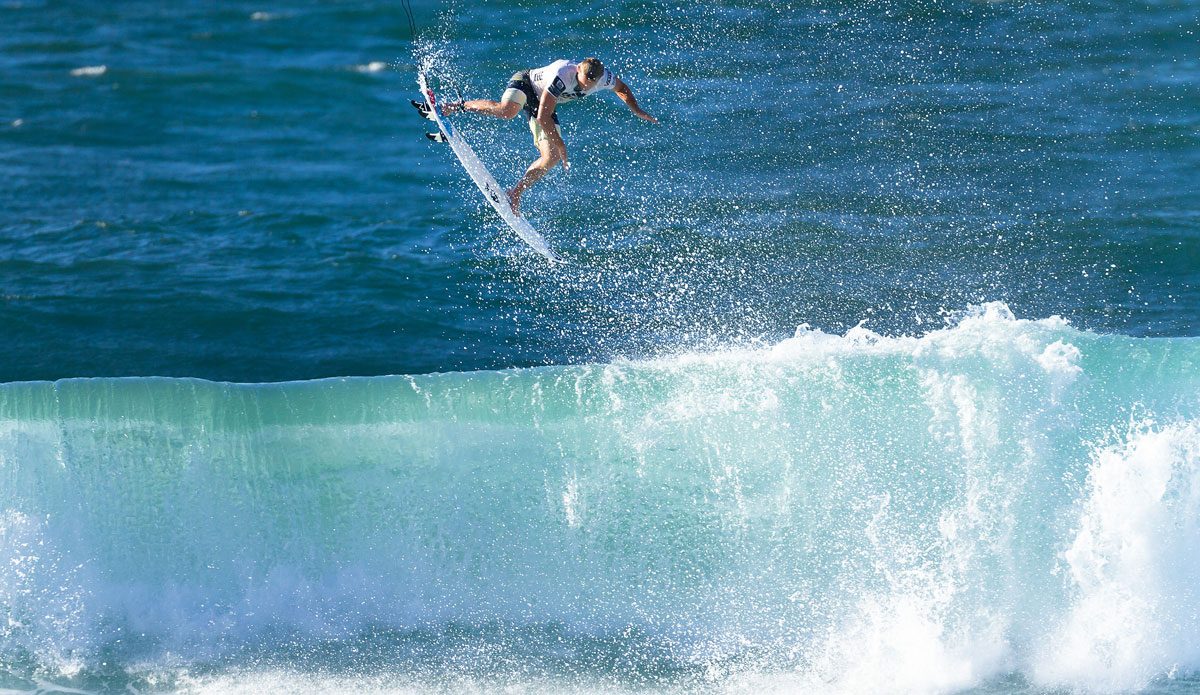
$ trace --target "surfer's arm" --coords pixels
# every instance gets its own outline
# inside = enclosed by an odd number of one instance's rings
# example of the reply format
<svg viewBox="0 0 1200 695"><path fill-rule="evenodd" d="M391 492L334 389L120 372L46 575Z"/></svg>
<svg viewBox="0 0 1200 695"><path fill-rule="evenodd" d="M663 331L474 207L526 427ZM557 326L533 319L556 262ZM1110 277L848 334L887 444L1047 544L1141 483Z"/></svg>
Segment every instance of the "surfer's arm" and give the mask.
<svg viewBox="0 0 1200 695"><path fill-rule="evenodd" d="M552 150L562 162L564 169L568 168L568 159L565 145L553 120L553 116L557 103L557 98L547 90L543 94L540 100L537 117L538 122L546 136Z"/></svg>
<svg viewBox="0 0 1200 695"><path fill-rule="evenodd" d="M617 77L613 89L621 100L627 105L636 116L654 123L658 123L657 119L650 115L640 108L632 92L627 85Z"/></svg>

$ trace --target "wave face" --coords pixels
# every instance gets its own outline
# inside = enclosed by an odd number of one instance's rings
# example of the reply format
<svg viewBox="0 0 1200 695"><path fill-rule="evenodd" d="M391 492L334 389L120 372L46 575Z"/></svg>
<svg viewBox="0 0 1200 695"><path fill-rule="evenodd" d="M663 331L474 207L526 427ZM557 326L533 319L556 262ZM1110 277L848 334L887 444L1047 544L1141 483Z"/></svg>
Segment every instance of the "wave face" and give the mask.
<svg viewBox="0 0 1200 695"><path fill-rule="evenodd" d="M886 338L859 327L840 337L804 328L777 345L647 361L500 371L250 385L153 378L17 383L0 386L0 659L31 672L97 670L102 663L164 663L182 653L217 660L248 645L353 642L367 636L459 635L463 640L551 653L574 638L615 648L635 670L662 667L722 691L939 692L1013 677L1037 687L1127 691L1200 665L1200 338L1147 339L1080 332L1059 319L1015 320L1004 306L988 304L921 338ZM489 650L459 651L464 664Z"/></svg>

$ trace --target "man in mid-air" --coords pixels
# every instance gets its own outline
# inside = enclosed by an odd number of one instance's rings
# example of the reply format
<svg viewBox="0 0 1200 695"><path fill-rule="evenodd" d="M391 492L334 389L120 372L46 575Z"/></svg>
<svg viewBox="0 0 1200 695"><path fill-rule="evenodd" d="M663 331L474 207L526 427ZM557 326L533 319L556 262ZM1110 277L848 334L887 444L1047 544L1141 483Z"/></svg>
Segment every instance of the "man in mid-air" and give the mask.
<svg viewBox="0 0 1200 695"><path fill-rule="evenodd" d="M530 128L541 156L531 164L524 176L508 193L513 212L519 214L521 196L527 188L541 178L561 160L565 172L570 169L565 144L557 128L556 106L561 102L577 100L603 90L612 90L626 103L635 115L653 123L658 121L640 108L631 90L596 58L587 58L579 63L561 59L541 68L519 72L512 76L499 102L484 99L445 104L443 111L448 115L464 111L495 116L506 120L514 117L523 109L528 116Z"/></svg>

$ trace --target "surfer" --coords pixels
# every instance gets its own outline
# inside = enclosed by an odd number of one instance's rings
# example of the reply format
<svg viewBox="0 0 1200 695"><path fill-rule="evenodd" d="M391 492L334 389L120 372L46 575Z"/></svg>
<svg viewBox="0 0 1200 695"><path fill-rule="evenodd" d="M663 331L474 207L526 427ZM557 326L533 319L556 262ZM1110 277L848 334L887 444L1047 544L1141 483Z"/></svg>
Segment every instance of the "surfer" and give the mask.
<svg viewBox="0 0 1200 695"><path fill-rule="evenodd" d="M507 192L513 212L518 213L522 194L560 161L565 171L569 170L567 150L557 127L558 119L556 108L559 103L576 100L604 90L612 90L639 117L655 124L659 121L640 108L631 90L596 58L587 58L579 63L561 59L541 68L519 72L512 76L499 102L484 99L444 104L443 110L448 115L464 111L495 116L507 120L524 110L536 145L541 156L532 163L521 180Z"/></svg>

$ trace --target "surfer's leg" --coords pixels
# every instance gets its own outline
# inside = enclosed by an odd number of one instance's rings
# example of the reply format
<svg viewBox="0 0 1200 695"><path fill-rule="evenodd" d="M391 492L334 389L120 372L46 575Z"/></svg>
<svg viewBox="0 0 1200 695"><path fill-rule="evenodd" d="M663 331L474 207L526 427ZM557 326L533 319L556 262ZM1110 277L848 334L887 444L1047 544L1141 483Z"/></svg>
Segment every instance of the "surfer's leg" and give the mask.
<svg viewBox="0 0 1200 695"><path fill-rule="evenodd" d="M536 142L541 156L532 163L523 177L508 193L513 212L519 214L520 199L523 193L530 186L541 178L560 161L558 156L551 148L548 140L544 135Z"/></svg>
<svg viewBox="0 0 1200 695"><path fill-rule="evenodd" d="M466 101L460 104L450 103L443 107L444 112L449 115L462 111L477 113L494 116L506 120L513 118L521 111L521 105L513 101L506 100L499 102L483 99Z"/></svg>
<svg viewBox="0 0 1200 695"><path fill-rule="evenodd" d="M499 102L484 99L467 101L459 104L445 104L444 111L448 115L461 111L468 111L497 117L506 120L513 118L527 105L532 89L528 84L527 78L521 72L512 76Z"/></svg>

